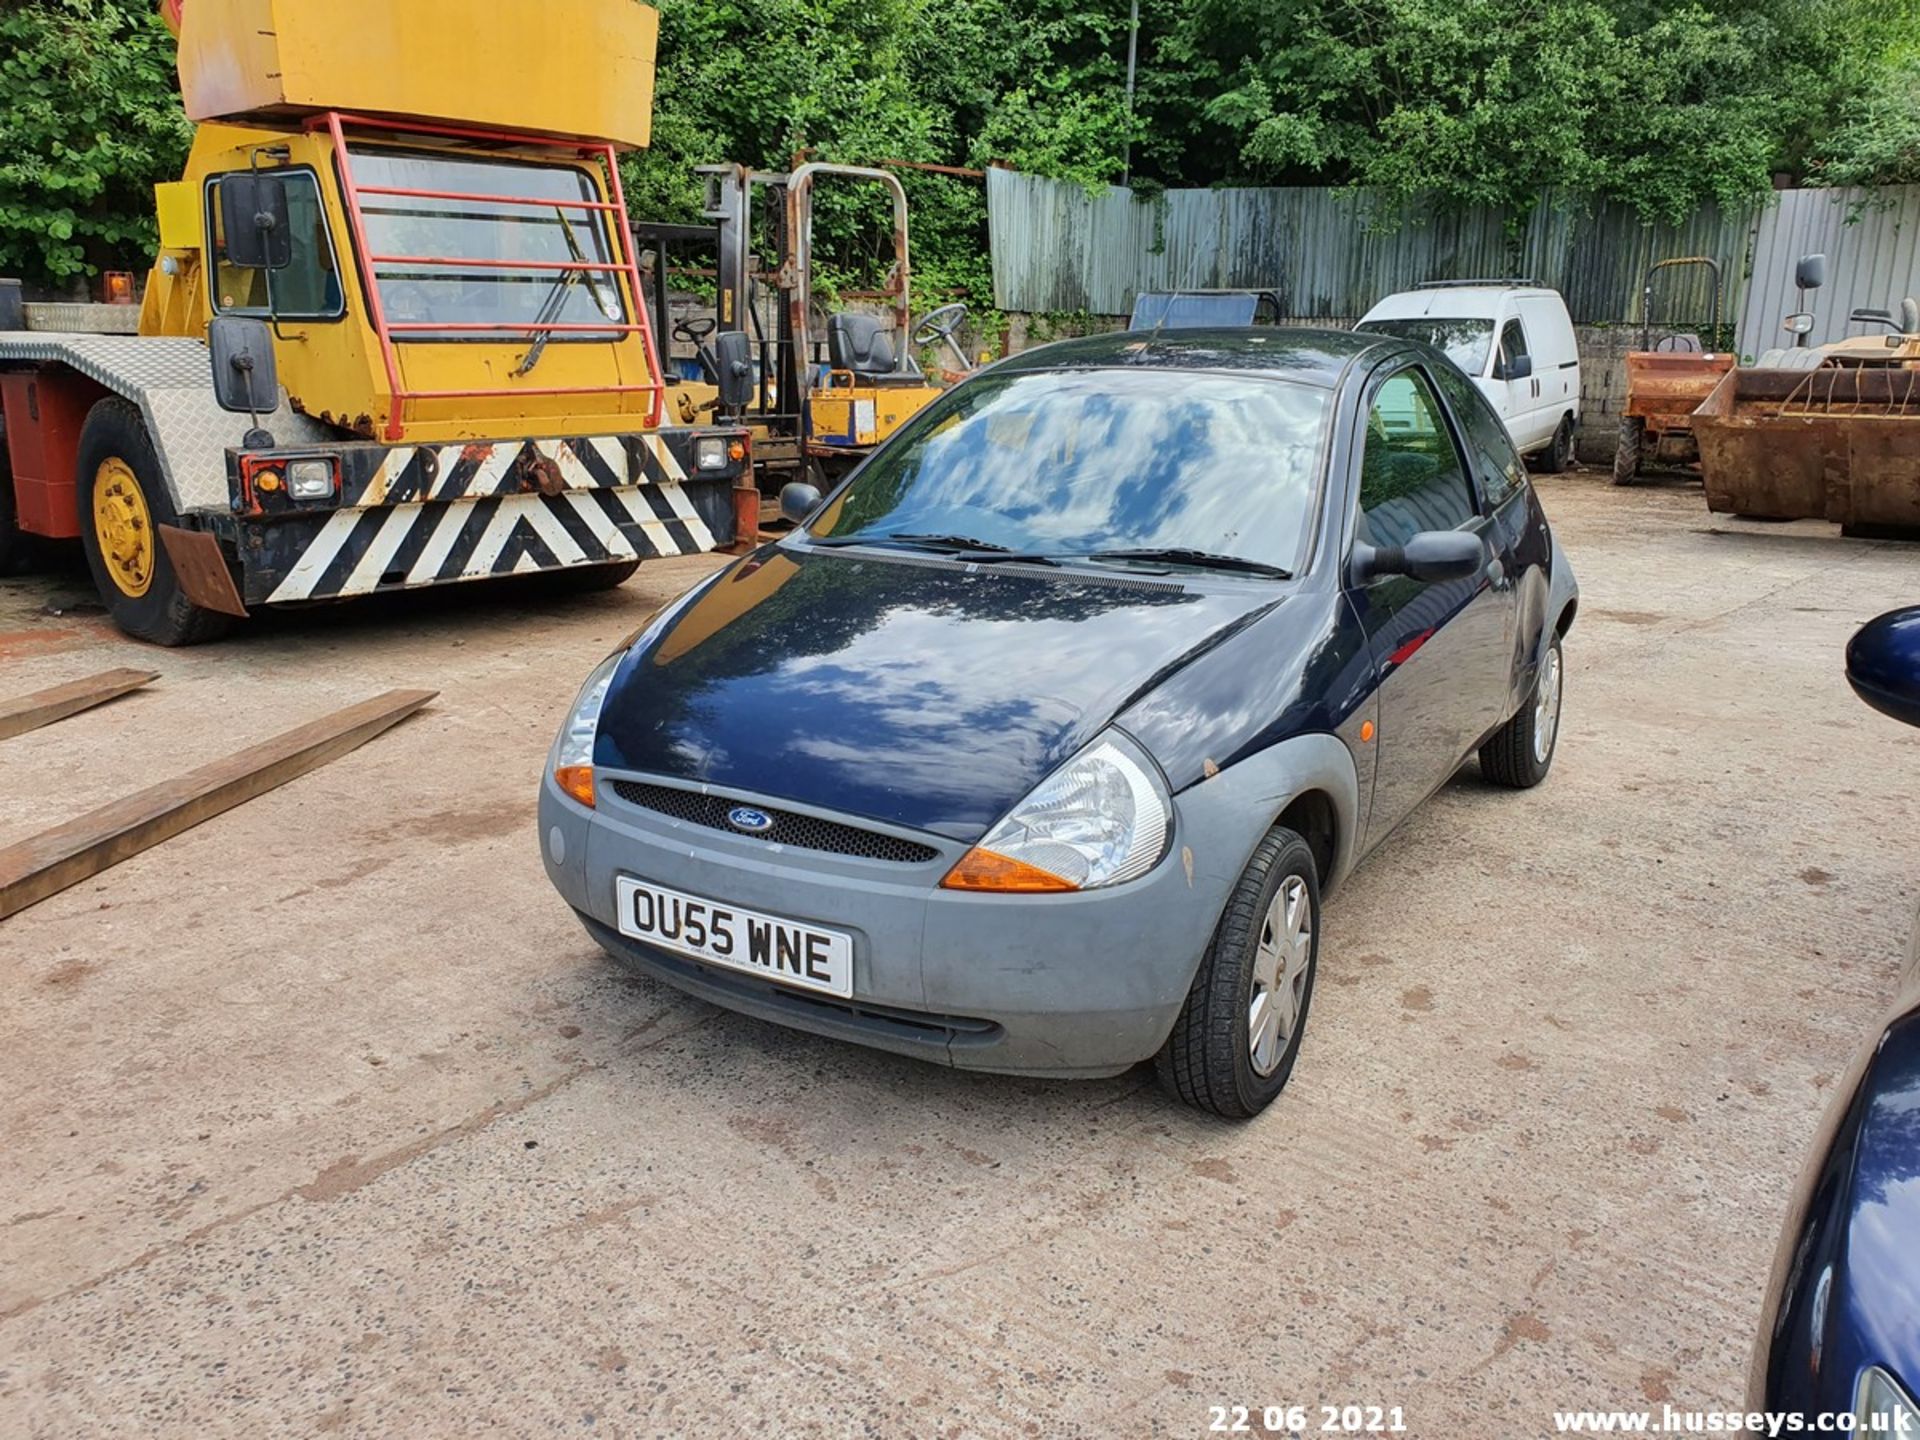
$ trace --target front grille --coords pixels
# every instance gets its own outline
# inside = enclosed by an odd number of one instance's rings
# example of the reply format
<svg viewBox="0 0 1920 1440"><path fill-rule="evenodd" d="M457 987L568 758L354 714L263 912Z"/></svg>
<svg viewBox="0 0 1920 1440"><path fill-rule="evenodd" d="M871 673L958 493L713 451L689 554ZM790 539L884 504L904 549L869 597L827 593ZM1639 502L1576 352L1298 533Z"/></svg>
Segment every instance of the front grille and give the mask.
<svg viewBox="0 0 1920 1440"><path fill-rule="evenodd" d="M757 805L751 806L772 818L772 828L758 835L741 832L727 822L727 814L742 802L706 793L615 778L610 787L625 802L686 822L746 838L830 853L901 863L922 863L936 858L940 852L925 844L808 815Z"/></svg>

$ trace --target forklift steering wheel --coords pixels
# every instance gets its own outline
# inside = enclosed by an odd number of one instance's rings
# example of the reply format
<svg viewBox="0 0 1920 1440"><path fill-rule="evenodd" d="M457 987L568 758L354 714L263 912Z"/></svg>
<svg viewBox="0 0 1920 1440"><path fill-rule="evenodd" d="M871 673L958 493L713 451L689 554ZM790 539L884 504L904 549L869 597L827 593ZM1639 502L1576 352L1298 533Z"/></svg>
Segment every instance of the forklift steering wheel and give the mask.
<svg viewBox="0 0 1920 1440"><path fill-rule="evenodd" d="M684 317L674 323L671 334L676 339L698 345L717 328L717 320L712 317L701 316L699 317Z"/></svg>
<svg viewBox="0 0 1920 1440"><path fill-rule="evenodd" d="M953 303L937 308L923 316L910 334L914 344L929 345L941 341L952 343L954 335L968 314L965 303Z"/></svg>

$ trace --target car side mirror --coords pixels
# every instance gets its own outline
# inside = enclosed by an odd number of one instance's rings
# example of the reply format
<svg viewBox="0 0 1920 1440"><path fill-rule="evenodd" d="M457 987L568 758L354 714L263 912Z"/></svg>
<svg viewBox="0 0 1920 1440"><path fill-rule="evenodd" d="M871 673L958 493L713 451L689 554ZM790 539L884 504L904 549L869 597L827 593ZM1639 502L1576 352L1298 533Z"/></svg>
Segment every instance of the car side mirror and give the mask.
<svg viewBox="0 0 1920 1440"><path fill-rule="evenodd" d="M1816 289L1823 286L1826 278L1827 256L1823 253L1806 255L1800 258L1796 266L1795 279L1797 288L1804 290Z"/></svg>
<svg viewBox="0 0 1920 1440"><path fill-rule="evenodd" d="M789 483L782 488L780 495L780 508L783 516L797 525L804 523L821 504L822 495L819 489L809 483L797 481Z"/></svg>
<svg viewBox="0 0 1920 1440"><path fill-rule="evenodd" d="M721 333L714 340L712 348L720 409L727 412L738 412L744 408L753 395L755 374L750 339L746 332L736 330Z"/></svg>
<svg viewBox="0 0 1920 1440"><path fill-rule="evenodd" d="M233 316L219 316L209 321L208 334L213 387L217 403L225 410L258 416L278 409L279 393L275 357L270 329L265 320Z"/></svg>
<svg viewBox="0 0 1920 1440"><path fill-rule="evenodd" d="M1849 641L1846 652L1846 677L1857 695L1871 707L1907 725L1920 726L1920 606L1890 611L1868 622Z"/></svg>
<svg viewBox="0 0 1920 1440"><path fill-rule="evenodd" d="M1510 359L1504 358L1497 361L1493 378L1501 380L1518 380L1530 377L1532 373L1531 355L1521 355Z"/></svg>
<svg viewBox="0 0 1920 1440"><path fill-rule="evenodd" d="M1460 530L1418 532L1399 547L1356 546L1354 552L1354 573L1359 583L1391 576L1404 576L1425 583L1462 579L1474 575L1485 561L1482 539L1471 532Z"/></svg>
<svg viewBox="0 0 1920 1440"><path fill-rule="evenodd" d="M268 172L248 171L226 175L219 180L218 191L227 263L238 268L275 270L288 266L293 256L287 189L282 176Z"/></svg>

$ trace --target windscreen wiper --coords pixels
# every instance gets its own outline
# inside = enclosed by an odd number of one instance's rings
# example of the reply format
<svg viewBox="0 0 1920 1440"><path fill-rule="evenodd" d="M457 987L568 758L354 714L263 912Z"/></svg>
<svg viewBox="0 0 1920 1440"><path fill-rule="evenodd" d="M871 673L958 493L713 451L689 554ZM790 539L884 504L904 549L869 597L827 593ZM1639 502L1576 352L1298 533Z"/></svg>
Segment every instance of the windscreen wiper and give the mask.
<svg viewBox="0 0 1920 1440"><path fill-rule="evenodd" d="M973 563L1023 562L1049 565L1059 563L1054 557L1042 553L1018 551L997 543L960 535L904 532L867 535L860 534L817 538L808 536L810 545L832 548L860 545L894 545L949 554Z"/></svg>
<svg viewBox="0 0 1920 1440"><path fill-rule="evenodd" d="M1256 574L1277 579L1294 579L1293 573L1285 568L1240 556L1215 553L1187 547L1144 547L1102 550L1068 557L1076 560L1160 562L1209 569Z"/></svg>
<svg viewBox="0 0 1920 1440"><path fill-rule="evenodd" d="M606 315L610 308L592 271L587 269L570 269L561 272L545 297L533 323L537 325L552 324L564 309L566 298L574 284L584 281L595 304ZM523 377L536 367L554 331L543 329L537 331L527 353L510 373L515 378ZM571 222L560 207L555 206L571 259L577 264L585 264L585 256L573 231Z"/></svg>

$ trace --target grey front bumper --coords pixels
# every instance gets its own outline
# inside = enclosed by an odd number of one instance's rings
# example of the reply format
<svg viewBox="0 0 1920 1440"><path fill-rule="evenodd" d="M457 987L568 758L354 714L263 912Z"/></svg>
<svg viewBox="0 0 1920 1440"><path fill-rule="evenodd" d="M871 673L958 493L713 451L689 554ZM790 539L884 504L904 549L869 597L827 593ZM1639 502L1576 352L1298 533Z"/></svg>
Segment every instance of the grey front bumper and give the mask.
<svg viewBox="0 0 1920 1440"><path fill-rule="evenodd" d="M937 883L967 846L925 832L899 831L941 852L924 863L893 863L782 846L681 821L620 801L602 779L598 809L588 810L562 794L548 777L539 802L541 847L549 876L598 942L622 963L720 1005L790 1026L958 1067L1009 1073L1092 1076L1117 1073L1157 1052L1178 1015L1229 890L1266 823L1237 815L1223 789L1202 785L1176 800L1176 833L1168 857L1149 875L1115 888L1064 895L981 895L940 890ZM616 929L616 880L625 874L695 895L843 930L854 936L854 994L846 1002L701 962L625 938ZM744 795L749 803L805 808Z"/></svg>

